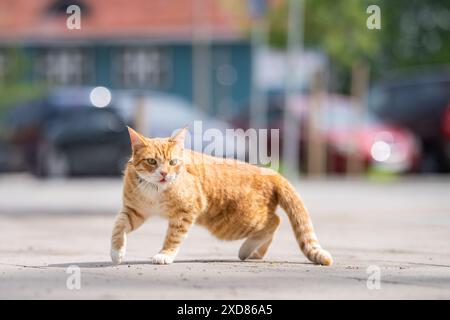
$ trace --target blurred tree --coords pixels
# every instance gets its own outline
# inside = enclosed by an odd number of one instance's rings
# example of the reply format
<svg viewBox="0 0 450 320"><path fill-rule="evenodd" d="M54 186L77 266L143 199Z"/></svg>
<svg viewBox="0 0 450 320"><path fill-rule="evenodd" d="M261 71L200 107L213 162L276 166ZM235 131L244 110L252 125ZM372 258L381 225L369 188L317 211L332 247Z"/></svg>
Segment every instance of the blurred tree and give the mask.
<svg viewBox="0 0 450 320"><path fill-rule="evenodd" d="M5 67L2 72L2 76L0 80L0 117L2 117L9 108L20 102L35 98L35 97L40 95L44 90L44 86L38 83L37 84L27 81L26 76L27 70L29 70L29 64L22 49L15 47L11 47L2 51L5 62L6 60Z"/></svg>
<svg viewBox="0 0 450 320"><path fill-rule="evenodd" d="M411 66L450 63L450 5L450 0L347 0L343 1L323 0L305 0L305 46L312 48L319 48L329 55L333 72L338 74L339 82L343 84L344 90L348 92L351 69L354 62L364 62L369 63L374 76L378 77L392 70ZM284 47L286 43L288 1L277 1L270 11L268 18L270 25L270 44L275 47ZM366 12L368 5L377 4L381 9L381 30L369 30L366 24L369 14Z"/></svg>
<svg viewBox="0 0 450 320"><path fill-rule="evenodd" d="M377 31L370 30L366 27L366 23L368 16L366 10L370 3L365 0L348 0L342 1L320 0L305 0L305 20L304 24L305 32L305 46L312 48L319 48L325 51L333 62L349 70L356 60L371 60L378 52L380 47ZM287 13L288 8L287 1L283 1L273 8L269 14L270 28L270 44L276 47L284 47L286 43Z"/></svg>
<svg viewBox="0 0 450 320"><path fill-rule="evenodd" d="M381 66L377 70L382 71L389 70L393 68L401 68L420 65L441 64L450 64L450 1L446 0L429 0L425 1L419 0L381 0L373 2L379 4L382 9L383 31L381 34L382 50L380 57Z"/></svg>

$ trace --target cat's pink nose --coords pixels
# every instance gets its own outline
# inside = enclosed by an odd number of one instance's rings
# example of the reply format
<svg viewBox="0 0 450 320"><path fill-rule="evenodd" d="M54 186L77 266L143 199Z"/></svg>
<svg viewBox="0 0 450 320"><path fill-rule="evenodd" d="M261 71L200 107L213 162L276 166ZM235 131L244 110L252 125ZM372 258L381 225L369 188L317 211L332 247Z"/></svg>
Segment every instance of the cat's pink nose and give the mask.
<svg viewBox="0 0 450 320"><path fill-rule="evenodd" d="M160 172L161 176L166 177L167 176L167 172L161 171Z"/></svg>

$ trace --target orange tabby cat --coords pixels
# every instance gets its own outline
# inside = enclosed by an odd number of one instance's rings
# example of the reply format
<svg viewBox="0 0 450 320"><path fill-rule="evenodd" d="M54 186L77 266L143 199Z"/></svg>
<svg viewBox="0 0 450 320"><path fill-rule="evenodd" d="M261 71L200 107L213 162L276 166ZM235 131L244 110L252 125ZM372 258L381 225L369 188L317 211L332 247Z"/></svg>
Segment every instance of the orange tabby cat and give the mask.
<svg viewBox="0 0 450 320"><path fill-rule="evenodd" d="M280 221L275 212L279 204L286 212L292 225L299 246L308 259L317 264L332 265L332 256L319 245L307 210L289 182L276 172L232 159L217 158L183 148L186 129L182 129L175 135L169 138L145 138L130 128L129 131L133 152L124 174L123 207L117 218L113 229L111 243L111 257L114 264L119 264L124 257L126 248L126 234L138 228L150 216L158 215L168 219L168 229L161 251L152 258L154 264L171 264L176 256L182 241L194 223L204 226L219 239L228 240L246 239L239 250L239 259L262 259L266 253Z"/></svg>

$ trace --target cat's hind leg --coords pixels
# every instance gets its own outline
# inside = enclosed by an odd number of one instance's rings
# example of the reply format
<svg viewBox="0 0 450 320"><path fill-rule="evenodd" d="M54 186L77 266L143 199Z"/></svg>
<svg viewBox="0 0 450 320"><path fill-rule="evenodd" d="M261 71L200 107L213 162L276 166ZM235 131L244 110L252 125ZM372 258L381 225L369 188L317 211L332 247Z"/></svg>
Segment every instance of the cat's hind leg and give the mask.
<svg viewBox="0 0 450 320"><path fill-rule="evenodd" d="M248 237L244 242L241 247L239 251L239 257L241 260L252 259L262 259L265 255L272 241L274 234L278 227L280 222L280 218L276 214L272 214L266 225L263 229Z"/></svg>
<svg viewBox="0 0 450 320"><path fill-rule="evenodd" d="M250 255L248 259L263 259L266 254L271 243L272 243L273 238L272 236L269 240L264 243Z"/></svg>
<svg viewBox="0 0 450 320"><path fill-rule="evenodd" d="M127 233L128 233L138 228L145 221L144 217L139 214L134 210L130 208L124 208L118 215L115 221L112 233L111 242L111 250L110 252L112 263L116 265L121 263L125 255L126 251L126 247Z"/></svg>

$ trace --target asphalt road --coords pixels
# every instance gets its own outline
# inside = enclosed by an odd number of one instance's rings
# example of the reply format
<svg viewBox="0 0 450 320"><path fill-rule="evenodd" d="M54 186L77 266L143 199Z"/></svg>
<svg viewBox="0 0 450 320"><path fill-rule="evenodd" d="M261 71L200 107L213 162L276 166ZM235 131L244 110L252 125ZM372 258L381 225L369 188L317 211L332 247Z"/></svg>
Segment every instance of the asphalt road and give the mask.
<svg viewBox="0 0 450 320"><path fill-rule="evenodd" d="M296 185L311 213L321 245L333 254L336 263L331 267L316 266L308 262L298 249L285 214L280 211L283 222L265 260L257 262L240 262L236 256L241 242L221 242L215 239L204 229L195 226L184 243L174 264L161 266L149 264L150 257L159 250L165 231L165 221L155 218L129 236L126 262L119 266L111 266L109 258L109 238L115 214L120 207L121 183L120 179L82 179L66 181L39 181L25 175L2 175L0 181L0 299L47 299L57 298L64 299L253 299L346 299L450 298L450 177L409 178L392 182L380 182L340 179L299 181Z"/></svg>

